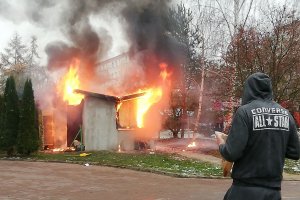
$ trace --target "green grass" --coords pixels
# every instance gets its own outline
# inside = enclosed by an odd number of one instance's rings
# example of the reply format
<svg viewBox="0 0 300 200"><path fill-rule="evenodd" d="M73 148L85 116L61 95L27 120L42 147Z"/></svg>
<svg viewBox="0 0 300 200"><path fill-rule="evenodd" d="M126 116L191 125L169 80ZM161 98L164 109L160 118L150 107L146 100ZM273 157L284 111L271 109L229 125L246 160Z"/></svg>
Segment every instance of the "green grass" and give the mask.
<svg viewBox="0 0 300 200"><path fill-rule="evenodd" d="M300 175L300 160L296 161L294 160L286 159L285 162L284 171L291 174L295 174Z"/></svg>
<svg viewBox="0 0 300 200"><path fill-rule="evenodd" d="M80 157L78 152L60 153L39 153L35 155L28 157L23 157L19 159L48 161L63 162L84 164L87 163L94 165L110 166L137 170L164 174L181 177L222 177L222 170L220 166L215 166L209 163L202 162L198 160L188 158L174 154L157 153L151 154L149 152L139 153L121 153L106 151L100 151L96 152L91 152L92 154L84 157Z"/></svg>
<svg viewBox="0 0 300 200"><path fill-rule="evenodd" d="M12 159L34 161L61 162L83 164L88 163L92 165L96 165L116 167L163 174L181 177L222 177L222 170L220 166L216 166L212 164L193 159L186 158L177 154L141 152L127 153L122 153L107 151L99 151L95 152L91 152L90 156L81 157L79 152L50 153L38 152L40 153L25 157L19 157L7 158L5 152L0 152L0 159ZM287 173L300 175L300 161L295 161L286 159L284 170Z"/></svg>

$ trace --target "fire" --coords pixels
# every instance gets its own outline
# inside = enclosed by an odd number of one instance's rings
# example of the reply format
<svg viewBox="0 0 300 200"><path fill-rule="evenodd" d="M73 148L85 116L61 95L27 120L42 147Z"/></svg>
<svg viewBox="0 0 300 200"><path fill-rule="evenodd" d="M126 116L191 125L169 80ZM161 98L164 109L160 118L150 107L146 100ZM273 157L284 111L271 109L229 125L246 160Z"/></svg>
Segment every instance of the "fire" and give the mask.
<svg viewBox="0 0 300 200"><path fill-rule="evenodd" d="M192 148L190 147L196 147L196 143L195 142L193 142L191 143L186 147Z"/></svg>
<svg viewBox="0 0 300 200"><path fill-rule="evenodd" d="M143 128L144 126L144 117L147 112L150 108L154 104L158 103L162 98L163 94L163 90L165 91L167 85L170 85L171 81L170 82L170 78L172 74L173 73L168 70L168 65L165 63L160 63L159 66L161 71L160 76L161 80L162 78L161 87L155 87L148 89L144 90L140 90L139 92L143 92L146 94L141 97L138 98L137 103L137 127L139 128Z"/></svg>
<svg viewBox="0 0 300 200"><path fill-rule="evenodd" d="M68 72L62 79L59 85L60 90L63 96L63 100L67 102L68 102L69 105L79 105L84 97L82 94L73 93L75 89L79 89L80 85L78 74L78 72L79 60L74 60L71 65Z"/></svg>
<svg viewBox="0 0 300 200"><path fill-rule="evenodd" d="M167 71L167 69L168 65L165 63L160 63L159 67L160 67L161 70L160 75L160 77L164 80L162 81L168 80L168 79L172 74L172 73Z"/></svg>
<svg viewBox="0 0 300 200"><path fill-rule="evenodd" d="M62 148L55 148L51 151L56 152L63 152L65 150Z"/></svg>
<svg viewBox="0 0 300 200"><path fill-rule="evenodd" d="M135 103L135 110L136 116L135 114L136 126L139 128L144 128L145 126L145 116L146 114L150 109L153 105L159 103L162 99L162 104L164 99L165 95L163 95L167 90L169 85L167 84L171 81L169 79L172 73L168 71L168 65L165 63L160 63L159 66L161 71L160 74L161 82L155 84L160 86L153 86L145 89L141 89L135 92L134 94L125 96L128 98L120 98L121 102L117 105L116 110L117 108L117 112L119 112L119 110L122 105L122 101L127 101L125 100L129 98L128 97L132 98L136 98ZM119 117L117 113L117 118Z"/></svg>
<svg viewBox="0 0 300 200"><path fill-rule="evenodd" d="M144 116L151 106L156 103L159 102L162 96L162 89L160 88L151 88L145 91L138 91L141 92L145 92L145 95L144 95L137 100L137 125L139 128L143 128L144 126Z"/></svg>
<svg viewBox="0 0 300 200"><path fill-rule="evenodd" d="M118 112L120 110L122 103L123 102L118 103L117 106L116 111Z"/></svg>

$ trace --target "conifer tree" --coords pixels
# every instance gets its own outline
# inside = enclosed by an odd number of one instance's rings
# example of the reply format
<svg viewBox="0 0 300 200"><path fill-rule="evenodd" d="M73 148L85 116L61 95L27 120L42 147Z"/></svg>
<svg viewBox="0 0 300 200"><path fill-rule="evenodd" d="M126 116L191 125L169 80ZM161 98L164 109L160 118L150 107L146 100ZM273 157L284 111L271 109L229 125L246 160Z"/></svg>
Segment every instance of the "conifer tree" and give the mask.
<svg viewBox="0 0 300 200"><path fill-rule="evenodd" d="M6 151L9 156L13 155L15 152L17 133L18 135L19 115L19 102L16 89L14 78L11 76L7 79L6 83L3 102L4 109L3 116L3 128L1 132L1 143L0 148L5 151Z"/></svg>
<svg viewBox="0 0 300 200"><path fill-rule="evenodd" d="M39 141L38 132L36 128L36 113L34 97L31 80L27 80L25 83L24 88L20 112L20 120L19 131L17 141L17 149L18 153L22 154L29 155L33 152L37 151L39 146Z"/></svg>

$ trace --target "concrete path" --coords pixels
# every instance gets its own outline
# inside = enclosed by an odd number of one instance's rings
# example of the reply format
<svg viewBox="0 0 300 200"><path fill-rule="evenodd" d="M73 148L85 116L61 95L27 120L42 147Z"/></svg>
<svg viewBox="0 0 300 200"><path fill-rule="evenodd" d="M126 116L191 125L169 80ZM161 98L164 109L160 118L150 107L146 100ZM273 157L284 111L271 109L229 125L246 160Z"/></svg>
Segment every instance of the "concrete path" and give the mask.
<svg viewBox="0 0 300 200"><path fill-rule="evenodd" d="M0 200L10 200L14 199L19 200L80 200L197 200L217 200L222 198L231 183L231 179L206 179L184 178L177 178L154 174L123 169L95 166L85 166L73 164L59 163L34 162L14 161L8 161L0 160L0 180L1 184L0 195ZM284 181L282 195L284 200L293 200L300 199L300 181Z"/></svg>

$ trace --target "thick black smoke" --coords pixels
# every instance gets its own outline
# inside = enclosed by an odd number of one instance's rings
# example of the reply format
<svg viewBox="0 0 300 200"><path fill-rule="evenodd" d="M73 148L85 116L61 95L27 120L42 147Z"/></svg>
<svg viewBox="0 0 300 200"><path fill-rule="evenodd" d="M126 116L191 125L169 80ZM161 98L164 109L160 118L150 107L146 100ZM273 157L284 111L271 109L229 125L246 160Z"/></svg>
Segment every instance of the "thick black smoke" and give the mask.
<svg viewBox="0 0 300 200"><path fill-rule="evenodd" d="M74 57L79 57L80 51L78 48L72 47L61 41L55 41L57 42L52 42L47 45L45 49L46 53L48 56L48 69L51 70L64 67L70 65L70 63Z"/></svg>
<svg viewBox="0 0 300 200"><path fill-rule="evenodd" d="M185 50L184 46L173 38L170 33L169 26L169 1L165 0L152 1L148 1L144 1L144 4L132 4L124 8L122 14L127 23L126 32L131 43L130 51L133 55L142 54L141 59L142 64L147 75L148 82L153 83L153 79L157 78L160 71L159 64L163 62L167 64L173 71L175 77L180 71L180 65L185 61Z"/></svg>
<svg viewBox="0 0 300 200"><path fill-rule="evenodd" d="M165 0L165 1L150 1L146 1L142 6L140 5L133 4L130 6L125 7L122 13L127 22L127 26L126 31L131 42L131 51L136 52L144 50L152 50L156 52L162 58L171 60L176 59L176 57L183 53L181 44L180 44L174 39L171 36L169 28L169 1Z"/></svg>
<svg viewBox="0 0 300 200"><path fill-rule="evenodd" d="M48 56L48 69L54 70L58 67L66 66L65 64L70 63L73 58L77 58L81 60L82 65L85 68L82 73L92 74L97 61L97 58L107 51L107 47L110 46L111 39L106 30L101 30L100 35L95 31L91 25L89 19L90 15L101 11L103 5L105 5L108 1L97 1L87 0L83 1L79 0L69 0L67 6L68 9L62 14L61 19L61 28L63 32L72 44L68 44L62 41L58 42L57 41L50 43L46 46L45 50Z"/></svg>
<svg viewBox="0 0 300 200"><path fill-rule="evenodd" d="M81 73L89 75L97 74L94 71L99 59L105 55L112 46L113 39L105 29L95 31L91 23L91 16L96 16L105 10L105 13L111 13L112 17L119 19L127 35L128 42L130 46L129 52L133 55L138 58L143 69L147 75L148 81L152 83L154 78L158 76L159 70L159 63L164 62L175 71L179 69L179 65L184 62L185 56L184 47L171 36L168 25L170 2L172 0L67 0L63 1L49 0L30 0L26 6L25 12L32 22L41 26L47 26L51 18L57 20L57 27L53 27L53 23L51 28L58 28L69 41L58 40L48 43L45 48L48 62L47 65L48 69L52 71L62 67L68 67L73 58L80 58L82 67ZM7 7L7 3L0 3L0 11ZM111 12L106 11L111 8Z"/></svg>
<svg viewBox="0 0 300 200"><path fill-rule="evenodd" d="M49 0L42 0L44 1L36 0L31 0L31 3L27 4L26 5L27 9L26 10L26 14L30 17L28 18L37 24L43 23L43 22L47 16L46 14L45 16L44 9L45 9L53 7L55 4L53 1ZM36 9L37 8L39 9Z"/></svg>

